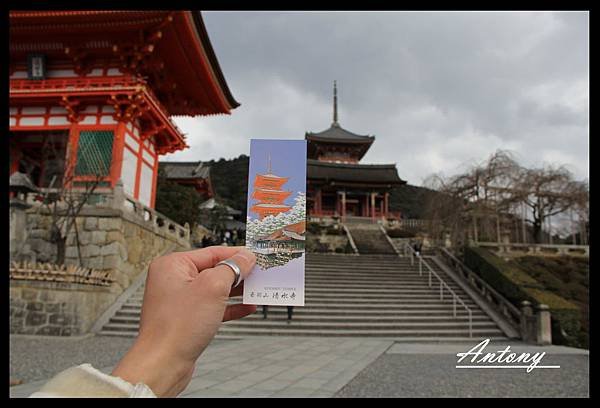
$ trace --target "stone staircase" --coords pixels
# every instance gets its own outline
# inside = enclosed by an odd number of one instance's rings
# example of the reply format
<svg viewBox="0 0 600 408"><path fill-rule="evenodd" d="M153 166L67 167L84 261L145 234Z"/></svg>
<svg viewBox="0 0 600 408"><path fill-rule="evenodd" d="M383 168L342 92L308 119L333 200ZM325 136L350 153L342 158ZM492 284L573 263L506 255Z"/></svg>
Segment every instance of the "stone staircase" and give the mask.
<svg viewBox="0 0 600 408"><path fill-rule="evenodd" d="M410 265L410 258L385 255L360 255L322 254L308 253L306 268L306 307L294 307L293 319L287 322L287 307L269 306L268 319L263 319L261 305L256 313L240 320L223 323L216 338L231 339L253 336L333 336L390 338L399 341L472 341L479 339L506 340L505 336L493 320L474 303L465 292L448 277L443 278L472 311L473 319L473 338L469 340L467 312L457 305L457 318L453 317L453 307L451 297L447 293L442 302L439 298L439 284L429 288L426 272L419 276L417 263ZM133 336L137 335L143 290L143 286L129 299L101 331L103 335ZM433 264L429 262L441 276L446 275ZM234 298L231 303L240 303L242 298Z"/></svg>
<svg viewBox="0 0 600 408"><path fill-rule="evenodd" d="M353 239L359 254L377 254L396 255L396 251L392 245L388 240L386 235L382 231L378 224L356 224L349 223L345 224Z"/></svg>

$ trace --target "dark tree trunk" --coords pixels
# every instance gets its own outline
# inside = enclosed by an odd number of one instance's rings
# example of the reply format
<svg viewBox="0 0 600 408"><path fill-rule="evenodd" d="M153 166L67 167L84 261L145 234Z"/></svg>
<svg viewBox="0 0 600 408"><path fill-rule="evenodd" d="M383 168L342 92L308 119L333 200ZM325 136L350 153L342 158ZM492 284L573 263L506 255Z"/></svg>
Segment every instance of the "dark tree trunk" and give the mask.
<svg viewBox="0 0 600 408"><path fill-rule="evenodd" d="M542 242L542 229L541 220L535 219L533 225L533 236L536 244L541 244Z"/></svg>
<svg viewBox="0 0 600 408"><path fill-rule="evenodd" d="M57 227L53 226L51 230L51 240L56 246L57 251L56 258L56 265L63 265L65 260L66 242L66 237L63 237Z"/></svg>

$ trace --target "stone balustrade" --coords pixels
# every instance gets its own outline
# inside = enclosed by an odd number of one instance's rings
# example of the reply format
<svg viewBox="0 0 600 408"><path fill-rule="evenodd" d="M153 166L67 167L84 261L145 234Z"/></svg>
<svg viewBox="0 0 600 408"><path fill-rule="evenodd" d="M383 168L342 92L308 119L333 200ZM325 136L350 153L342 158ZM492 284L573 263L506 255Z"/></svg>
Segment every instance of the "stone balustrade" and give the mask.
<svg viewBox="0 0 600 408"><path fill-rule="evenodd" d="M169 235L177 240L182 240L189 241L191 232L188 224L182 226L156 211L131 198L125 196L123 207L126 211L134 214L140 222L143 222L155 229L158 229L165 234Z"/></svg>
<svg viewBox="0 0 600 408"><path fill-rule="evenodd" d="M507 257L514 256L532 255L541 256L582 256L589 257L589 245L568 245L512 243L484 242L477 242L471 241L469 245L482 247L490 250L501 256Z"/></svg>
<svg viewBox="0 0 600 408"><path fill-rule="evenodd" d="M552 343L551 316L549 309L547 305L541 304L535 306L535 311L530 302L526 301L521 302L520 307L515 306L445 248L437 247L436 252L458 275L463 280L472 288L476 290L487 302L491 306L504 317L511 326L517 330L522 340L527 343L541 345L547 345Z"/></svg>

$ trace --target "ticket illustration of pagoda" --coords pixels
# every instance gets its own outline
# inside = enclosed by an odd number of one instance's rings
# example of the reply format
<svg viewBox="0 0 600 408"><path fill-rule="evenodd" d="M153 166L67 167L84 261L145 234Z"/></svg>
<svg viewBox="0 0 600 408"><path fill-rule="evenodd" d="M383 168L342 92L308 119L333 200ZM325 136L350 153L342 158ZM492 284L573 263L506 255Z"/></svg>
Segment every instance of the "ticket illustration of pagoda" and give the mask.
<svg viewBox="0 0 600 408"><path fill-rule="evenodd" d="M286 199L292 195L292 191L287 191L283 188L290 178L273 173L270 153L268 155L266 171L255 175L250 197L258 202L251 206L249 212L257 215L257 219L248 218L247 234L246 239L257 256L257 264L263 269L284 265L292 259L299 257L305 252L305 196L304 192L298 192L294 198L293 206L285 203Z"/></svg>

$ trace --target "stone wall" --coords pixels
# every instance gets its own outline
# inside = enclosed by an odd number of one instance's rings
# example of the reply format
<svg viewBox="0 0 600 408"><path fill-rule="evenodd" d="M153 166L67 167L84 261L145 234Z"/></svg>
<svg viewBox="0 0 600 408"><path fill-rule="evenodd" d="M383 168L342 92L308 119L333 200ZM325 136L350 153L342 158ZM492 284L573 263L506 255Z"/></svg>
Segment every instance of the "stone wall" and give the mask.
<svg viewBox="0 0 600 408"><path fill-rule="evenodd" d="M67 235L65 253L65 264L110 271L115 281L109 288L74 284L62 284L46 282L30 282L11 280L11 333L24 332L35 334L83 334L91 325L141 273L145 271L153 259L166 252L185 250L191 248L189 228L182 227L151 209L127 198L121 194L109 195L94 205L86 205L76 219L78 240L74 229ZM28 249L28 260L55 263L57 250L55 244L50 239L51 218L44 208L34 205L25 211L27 231L23 234L23 246ZM62 315L56 315L56 301L66 309ZM78 243L81 254L81 263L78 256ZM11 233L11 246L14 240Z"/></svg>
<svg viewBox="0 0 600 408"><path fill-rule="evenodd" d="M10 284L10 332L20 334L68 336L86 334L98 316L98 311L107 309L116 297L110 288L70 283L27 281L19 281L13 280Z"/></svg>
<svg viewBox="0 0 600 408"><path fill-rule="evenodd" d="M112 277L116 279L113 290L119 293L126 289L135 277L145 270L152 259L170 247L179 250L190 248L189 241L174 236L142 220L138 220L124 210L92 208L83 209L76 221L81 255L81 266L101 270L111 270ZM53 262L56 258L56 246L50 240L50 217L33 209L28 209L27 224L33 227L28 238L28 243L38 262ZM76 235L73 230L67 237L65 255L65 264L79 265Z"/></svg>

